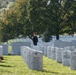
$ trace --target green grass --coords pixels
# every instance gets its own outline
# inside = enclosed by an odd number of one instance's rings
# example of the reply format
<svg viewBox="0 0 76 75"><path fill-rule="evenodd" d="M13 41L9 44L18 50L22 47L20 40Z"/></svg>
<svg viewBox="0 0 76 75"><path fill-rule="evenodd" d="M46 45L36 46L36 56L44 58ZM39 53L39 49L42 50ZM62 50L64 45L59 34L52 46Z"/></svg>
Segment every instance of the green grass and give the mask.
<svg viewBox="0 0 76 75"><path fill-rule="evenodd" d="M64 66L63 67L62 63L58 63L54 60L46 58L48 57L43 57L43 71L31 70L30 70L25 62L24 62L22 57L21 56L7 55L9 56L4 56L4 60L0 61L0 75L76 75L76 70L71 70L70 67Z"/></svg>

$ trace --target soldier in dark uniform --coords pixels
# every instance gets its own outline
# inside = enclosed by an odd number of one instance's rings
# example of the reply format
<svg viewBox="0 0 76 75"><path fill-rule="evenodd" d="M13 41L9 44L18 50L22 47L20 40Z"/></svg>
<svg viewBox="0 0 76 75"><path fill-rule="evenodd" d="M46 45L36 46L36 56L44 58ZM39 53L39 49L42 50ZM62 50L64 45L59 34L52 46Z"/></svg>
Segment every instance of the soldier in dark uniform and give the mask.
<svg viewBox="0 0 76 75"><path fill-rule="evenodd" d="M38 41L38 38L36 34L38 33L34 32L33 34L33 38L32 41L33 39L33 44L36 45L37 45Z"/></svg>

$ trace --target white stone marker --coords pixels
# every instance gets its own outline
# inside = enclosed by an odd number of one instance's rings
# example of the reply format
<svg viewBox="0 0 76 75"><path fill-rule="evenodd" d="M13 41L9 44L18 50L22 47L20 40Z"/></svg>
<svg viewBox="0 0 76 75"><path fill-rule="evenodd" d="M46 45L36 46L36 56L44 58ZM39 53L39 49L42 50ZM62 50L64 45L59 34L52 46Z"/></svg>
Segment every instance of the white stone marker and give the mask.
<svg viewBox="0 0 76 75"><path fill-rule="evenodd" d="M44 55L47 56L47 46L44 46Z"/></svg>
<svg viewBox="0 0 76 75"><path fill-rule="evenodd" d="M3 57L3 46L0 46L0 57Z"/></svg>
<svg viewBox="0 0 76 75"><path fill-rule="evenodd" d="M51 58L51 50L52 46L48 46L47 49L47 57L50 58Z"/></svg>
<svg viewBox="0 0 76 75"><path fill-rule="evenodd" d="M24 60L27 64L30 69L35 70L42 70L43 68L43 55L41 51L38 51L30 48L26 46L21 46L21 54Z"/></svg>
<svg viewBox="0 0 76 75"><path fill-rule="evenodd" d="M40 46L41 50L41 51L44 55L44 46Z"/></svg>
<svg viewBox="0 0 76 75"><path fill-rule="evenodd" d="M64 50L62 53L62 64L65 66L70 66L70 61L71 51L69 50Z"/></svg>
<svg viewBox="0 0 76 75"><path fill-rule="evenodd" d="M62 62L62 54L63 48L57 48L56 53L56 61L60 63Z"/></svg>
<svg viewBox="0 0 76 75"><path fill-rule="evenodd" d="M42 52L38 51L34 51L36 50L30 52L29 64L29 68L33 70L42 70L43 68L43 59L42 55L43 57Z"/></svg>
<svg viewBox="0 0 76 75"><path fill-rule="evenodd" d="M56 59L56 53L57 47L52 47L51 50L51 57L52 59Z"/></svg>
<svg viewBox="0 0 76 75"><path fill-rule="evenodd" d="M71 57L70 66L72 70L76 70L76 51L72 51L71 53Z"/></svg>
<svg viewBox="0 0 76 75"><path fill-rule="evenodd" d="M54 43L55 48L56 47L63 48L67 46L72 46L72 42L68 42L60 40L55 40Z"/></svg>
<svg viewBox="0 0 76 75"><path fill-rule="evenodd" d="M20 47L23 46L30 46L31 48L31 43L29 42L15 42L11 43L13 55L14 54L17 55L15 54L20 55L21 54Z"/></svg>
<svg viewBox="0 0 76 75"><path fill-rule="evenodd" d="M8 53L8 44L6 43L4 43L2 44L3 48L3 54L7 55Z"/></svg>

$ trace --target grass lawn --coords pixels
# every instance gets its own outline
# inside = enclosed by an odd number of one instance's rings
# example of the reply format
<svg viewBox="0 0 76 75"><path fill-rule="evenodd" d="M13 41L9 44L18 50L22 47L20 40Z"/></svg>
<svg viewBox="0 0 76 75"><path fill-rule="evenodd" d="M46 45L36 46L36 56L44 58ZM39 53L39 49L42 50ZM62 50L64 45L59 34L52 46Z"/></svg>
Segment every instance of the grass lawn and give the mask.
<svg viewBox="0 0 76 75"><path fill-rule="evenodd" d="M49 59L48 58L44 56L43 59L43 71L30 70L25 62L24 62L22 57L20 56L15 56L17 55L13 56L15 55L9 55L7 56L8 55L4 56L4 60L0 61L0 75L76 75L76 70L71 70L70 67L64 66L60 63L57 63L55 60Z"/></svg>

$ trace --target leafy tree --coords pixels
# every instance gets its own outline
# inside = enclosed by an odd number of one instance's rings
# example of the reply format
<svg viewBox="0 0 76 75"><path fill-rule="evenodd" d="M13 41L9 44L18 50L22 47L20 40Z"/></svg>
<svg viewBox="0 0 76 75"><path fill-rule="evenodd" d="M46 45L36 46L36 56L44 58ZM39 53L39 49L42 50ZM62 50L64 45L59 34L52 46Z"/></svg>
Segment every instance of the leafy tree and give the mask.
<svg viewBox="0 0 76 75"><path fill-rule="evenodd" d="M27 2L28 0L22 0L22 1L18 0L16 2L15 10L17 14L17 20L21 28L21 32L20 33L21 35L26 36L27 35L27 32L28 30L27 30L28 28L27 27L29 27L27 25L28 24L28 19L27 19L27 11L26 11L26 5L27 5ZM26 28L27 28L27 29Z"/></svg>
<svg viewBox="0 0 76 75"><path fill-rule="evenodd" d="M46 5L48 0L29 0L28 3L27 8L27 12L28 16L27 16L30 22L31 26L31 30L36 32L39 33L43 33L46 28L45 27L48 26L43 22L45 21L44 18L45 20L44 15L46 11ZM45 26L45 25L46 25L46 26Z"/></svg>
<svg viewBox="0 0 76 75"><path fill-rule="evenodd" d="M46 41L49 41L51 36L54 35L56 35L56 39L59 40L59 35L62 34L66 33L67 31L69 34L69 31L73 33L76 32L76 18L75 20L76 14L75 15L76 9L76 1L74 0L25 0L19 1L21 0L16 0L15 7L14 4L10 5L9 6L10 9L7 12L4 8L3 13L6 13L3 16L3 21L1 23L1 32L3 35L4 36L5 36L10 39L13 38L20 36L18 35L28 36L26 35L31 36L33 32L37 32L39 34L43 34L44 36L46 40L48 36L48 40ZM46 33L44 34L42 33Z"/></svg>
<svg viewBox="0 0 76 75"><path fill-rule="evenodd" d="M67 18L68 25L70 29L69 30L69 34L74 34L76 31L76 18L75 20L76 16L76 13L75 15L76 9L76 1L74 0L67 0L66 4L64 5L69 9L69 13L66 8L65 8L68 13Z"/></svg>
<svg viewBox="0 0 76 75"><path fill-rule="evenodd" d="M64 23L66 19L65 18L66 13L65 13L62 1L59 2L59 0L50 0L50 2L47 0L29 0L27 8L28 13L28 17L30 22L32 26L32 30L35 31L37 31L39 33L44 33L42 32L46 31L47 28L49 28L49 33L50 31L49 35L56 35L56 39L59 39L59 34L60 34L64 33L62 32L65 27L66 27Z"/></svg>
<svg viewBox="0 0 76 75"><path fill-rule="evenodd" d="M64 25L65 20L64 17L66 13L65 13L63 5L62 7L62 2L58 0L51 0L49 5L48 6L48 11L50 11L50 16L51 14L50 18L52 25L51 23L52 26L53 34L56 35L56 39L59 40L59 34L62 34L63 33L63 29L67 26Z"/></svg>
<svg viewBox="0 0 76 75"><path fill-rule="evenodd" d="M18 37L19 35L24 35L25 16L26 16L25 11L26 9L25 9L25 6L22 6L25 5L25 3L21 3L21 2L23 2L23 1L19 2L20 3L16 2L16 6L14 7L13 4L12 5L9 5L9 7L8 8L11 8L3 16L4 16L3 22L4 24L1 23L2 29L1 29L1 33L2 33L2 39L3 39L3 41L7 41L9 39L15 38ZM3 38L5 36L7 35L7 39L5 40L5 38ZM21 6L18 5L22 4ZM20 11L20 9L22 10ZM17 1L18 1L18 0ZM24 1L25 1L25 0ZM17 3L18 3L18 4ZM18 8L18 9L17 8ZM21 8L22 8L22 9ZM16 9L17 9L17 10Z"/></svg>
<svg viewBox="0 0 76 75"><path fill-rule="evenodd" d="M50 2L48 6L47 7L47 11L48 15L50 13L51 16L49 17L48 17L51 21L50 20L51 23L52 31L55 36L56 34L56 39L59 40L59 34L62 34L67 31L69 26L67 25L68 23L67 22L67 18L69 21L68 16L71 16L71 10L73 5L75 7L74 1L75 2L74 0L50 0ZM74 18L75 18L75 17L74 16ZM69 29L70 29L70 28L69 27Z"/></svg>
<svg viewBox="0 0 76 75"><path fill-rule="evenodd" d="M1 20L0 21L0 40L1 42L5 42L9 39L8 36L7 30L6 27L7 27L5 23Z"/></svg>
<svg viewBox="0 0 76 75"><path fill-rule="evenodd" d="M52 40L52 36L50 35L49 28L47 28L43 35L43 41L48 42L51 40Z"/></svg>

